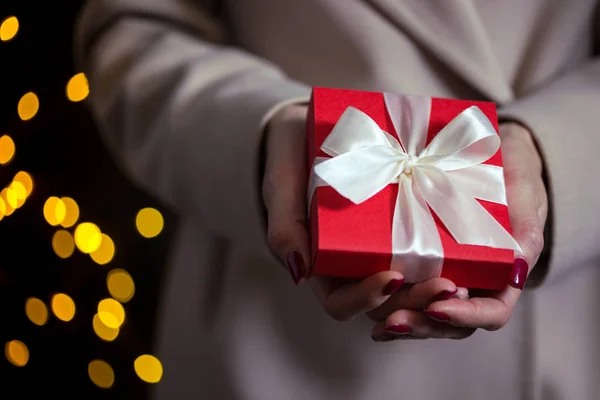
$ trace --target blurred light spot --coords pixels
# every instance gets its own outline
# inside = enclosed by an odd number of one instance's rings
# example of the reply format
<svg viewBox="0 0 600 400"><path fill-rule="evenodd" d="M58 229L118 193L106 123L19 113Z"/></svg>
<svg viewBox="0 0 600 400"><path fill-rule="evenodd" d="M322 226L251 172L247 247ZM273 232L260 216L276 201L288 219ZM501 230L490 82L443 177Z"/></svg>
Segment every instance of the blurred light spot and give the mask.
<svg viewBox="0 0 600 400"><path fill-rule="evenodd" d="M61 293L53 295L51 302L51 307L53 312L57 318L63 321L67 322L72 320L75 314L75 304L71 298L68 295Z"/></svg>
<svg viewBox="0 0 600 400"><path fill-rule="evenodd" d="M161 213L157 210L153 208L144 208L137 213L136 220L136 226L138 231L143 237L150 238L157 236L161 232L163 228L164 221Z"/></svg>
<svg viewBox="0 0 600 400"><path fill-rule="evenodd" d="M0 220L2 220L5 214L6 210L6 205L3 199L0 196Z"/></svg>
<svg viewBox="0 0 600 400"><path fill-rule="evenodd" d="M100 230L95 224L87 222L79 224L75 230L75 242L80 251L87 254L96 251L100 246L102 239L102 235Z"/></svg>
<svg viewBox="0 0 600 400"><path fill-rule="evenodd" d="M32 119L37 113L39 109L39 100L36 94L32 92L30 92L23 95L18 104L18 113L20 118L24 121Z"/></svg>
<svg viewBox="0 0 600 400"><path fill-rule="evenodd" d="M77 102L84 100L88 96L89 92L89 84L87 78L84 73L78 73L71 78L67 84L66 89L66 93L67 97L70 101Z"/></svg>
<svg viewBox="0 0 600 400"><path fill-rule="evenodd" d="M113 298L117 300L122 303L125 303L131 300L135 292L135 285L133 280L128 272L122 269L115 269L110 271L107 277L107 285L109 292Z"/></svg>
<svg viewBox="0 0 600 400"><path fill-rule="evenodd" d="M65 259L69 257L73 254L75 247L74 239L70 232L63 230L59 230L54 233L52 240L52 247L57 256L63 259Z"/></svg>
<svg viewBox="0 0 600 400"><path fill-rule="evenodd" d="M5 216L9 216L14 212L15 208L11 206L8 200L8 190L9 189L5 188L0 192L0 197L2 200L4 204L5 209L4 210L4 214Z"/></svg>
<svg viewBox="0 0 600 400"><path fill-rule="evenodd" d="M9 188L14 194L16 198L16 207L14 208L18 208L22 206L25 202L27 196L26 194L26 190L24 186L21 182L15 181L14 181L10 184Z"/></svg>
<svg viewBox="0 0 600 400"><path fill-rule="evenodd" d="M48 310L45 304L39 299L31 297L26 300L25 307L26 314L30 321L36 325L41 326L45 325L48 320Z"/></svg>
<svg viewBox="0 0 600 400"><path fill-rule="evenodd" d="M101 241L100 245L98 249L90 253L91 258L97 263L101 265L104 265L108 263L113 259L115 252L115 248L114 243L110 237L105 234L101 234Z"/></svg>
<svg viewBox="0 0 600 400"><path fill-rule="evenodd" d="M4 19L0 25L0 41L8 41L14 38L18 32L19 28L19 21L15 16L11 16Z"/></svg>
<svg viewBox="0 0 600 400"><path fill-rule="evenodd" d="M5 348L5 355L9 362L16 366L21 367L25 366L29 360L29 351L27 347L23 342L17 340L13 340L6 343Z"/></svg>
<svg viewBox="0 0 600 400"><path fill-rule="evenodd" d="M101 388L107 389L111 387L114 383L115 378L113 369L107 362L100 360L94 360L89 363L88 368L88 374L92 382L97 386Z"/></svg>
<svg viewBox="0 0 600 400"><path fill-rule="evenodd" d="M4 165L9 163L13 158L15 154L15 150L16 150L14 142L11 137L7 135L0 136L0 164Z"/></svg>
<svg viewBox="0 0 600 400"><path fill-rule="evenodd" d="M17 196L13 189L11 187L7 187L9 188L6 188L6 198L8 205L14 209L18 208L18 201Z"/></svg>
<svg viewBox="0 0 600 400"><path fill-rule="evenodd" d="M161 362L155 357L151 355L140 355L134 362L134 367L135 371L139 378L148 383L156 383L160 381L162 377L163 373L163 368Z"/></svg>
<svg viewBox="0 0 600 400"><path fill-rule="evenodd" d="M123 324L125 317L125 312L123 306L117 301L111 298L109 299L105 299L99 302L98 307L98 315L102 323L108 327L114 329L118 328Z"/></svg>
<svg viewBox="0 0 600 400"><path fill-rule="evenodd" d="M65 207L65 216L60 223L61 227L67 228L72 227L77 221L79 217L79 208L76 202L72 198L64 197L60 199L63 203Z"/></svg>
<svg viewBox="0 0 600 400"><path fill-rule="evenodd" d="M111 328L105 325L100 318L98 314L95 314L93 318L93 327L94 331L98 337L105 341L112 341L116 339L119 333L119 328Z"/></svg>
<svg viewBox="0 0 600 400"><path fill-rule="evenodd" d="M50 225L55 226L59 225L65 217L66 213L66 207L63 201L57 197L53 196L48 198L44 205L43 212L44 216L46 220Z"/></svg>
<svg viewBox="0 0 600 400"><path fill-rule="evenodd" d="M33 181L31 177L27 172L21 171L15 175L15 176L13 180L14 182L18 182L22 184L24 186L26 194L26 197L29 197L31 195L33 188Z"/></svg>

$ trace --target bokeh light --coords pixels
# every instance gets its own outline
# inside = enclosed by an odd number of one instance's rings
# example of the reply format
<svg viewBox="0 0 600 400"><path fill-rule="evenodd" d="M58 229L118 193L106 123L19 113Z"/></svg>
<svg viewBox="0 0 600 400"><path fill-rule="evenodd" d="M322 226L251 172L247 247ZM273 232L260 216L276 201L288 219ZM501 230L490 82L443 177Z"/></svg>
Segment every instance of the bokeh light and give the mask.
<svg viewBox="0 0 600 400"><path fill-rule="evenodd" d="M98 337L105 341L109 342L115 340L119 334L120 328L111 328L105 325L100 318L98 314L94 314L93 321L92 323L94 331Z"/></svg>
<svg viewBox="0 0 600 400"><path fill-rule="evenodd" d="M9 189L5 188L0 192L0 200L1 198L4 204L4 215L6 216L10 216L15 210L15 208L11 206L11 205L8 200L8 190Z"/></svg>
<svg viewBox="0 0 600 400"><path fill-rule="evenodd" d="M79 217L79 213L80 213L78 204L71 198L67 197L63 197L59 200L61 200L65 207L65 215L61 222L60 220L60 225L65 228L69 228L73 226L77 221Z"/></svg>
<svg viewBox="0 0 600 400"><path fill-rule="evenodd" d="M4 200L0 196L0 220L2 220L5 214L6 210L6 205Z"/></svg>
<svg viewBox="0 0 600 400"><path fill-rule="evenodd" d="M93 383L97 386L101 388L107 389L113 386L115 378L114 372L111 366L106 362L102 360L94 360L89 363L88 368L88 373L89 377Z"/></svg>
<svg viewBox="0 0 600 400"><path fill-rule="evenodd" d="M51 301L51 307L53 312L58 319L62 321L68 322L72 320L75 314L75 304L73 300L67 295L63 293L59 293L52 296Z"/></svg>
<svg viewBox="0 0 600 400"><path fill-rule="evenodd" d="M107 278L107 287L112 297L122 303L125 303L131 300L135 292L135 285L133 280L128 272L122 269L114 269L109 272Z"/></svg>
<svg viewBox="0 0 600 400"><path fill-rule="evenodd" d="M22 206L25 202L27 196L26 193L26 189L22 183L17 181L12 181L8 189L9 190L11 190L14 195L16 199L16 204L15 208L18 208Z"/></svg>
<svg viewBox="0 0 600 400"><path fill-rule="evenodd" d="M16 366L21 367L25 366L29 360L29 351L26 345L22 342L18 340L12 340L7 342L5 346L5 355L9 362Z"/></svg>
<svg viewBox="0 0 600 400"><path fill-rule="evenodd" d="M6 202L15 210L18 206L18 200L17 195L11 187L7 187L9 188L6 188Z"/></svg>
<svg viewBox="0 0 600 400"><path fill-rule="evenodd" d="M9 163L14 157L16 148L13 140L9 135L4 135L0 137L0 164L5 165Z"/></svg>
<svg viewBox="0 0 600 400"><path fill-rule="evenodd" d="M36 94L32 92L28 92L19 100L18 107L18 114L21 119L25 121L32 119L37 113L39 109L39 100Z"/></svg>
<svg viewBox="0 0 600 400"><path fill-rule="evenodd" d="M161 380L163 373L163 368L161 363L155 356L145 354L138 357L134 362L134 369L139 378L148 383L157 383Z"/></svg>
<svg viewBox="0 0 600 400"><path fill-rule="evenodd" d="M123 306L117 301L111 298L105 299L99 302L98 307L98 315L102 323L108 327L114 329L119 328L123 323L125 319L125 312Z"/></svg>
<svg viewBox="0 0 600 400"><path fill-rule="evenodd" d="M19 23L18 19L14 16L10 16L5 18L0 25L0 40L5 42L11 40L15 37L18 32L19 28Z"/></svg>
<svg viewBox="0 0 600 400"><path fill-rule="evenodd" d="M66 94L68 99L73 102L78 102L84 100L88 96L89 92L89 84L87 78L84 73L78 73L71 78L67 84L66 89Z"/></svg>
<svg viewBox="0 0 600 400"><path fill-rule="evenodd" d="M113 259L115 252L115 248L113 240L107 235L103 233L101 236L101 241L100 245L97 250L90 253L91 258L97 263L101 265L107 264Z"/></svg>
<svg viewBox="0 0 600 400"><path fill-rule="evenodd" d="M82 252L87 254L96 251L100 247L102 240L102 235L100 230L95 224L88 222L83 222L78 225L75 230L75 242L78 249Z"/></svg>
<svg viewBox="0 0 600 400"><path fill-rule="evenodd" d="M21 171L17 173L13 179L13 182L18 182L22 184L25 189L26 197L30 196L33 190L33 179L27 172Z"/></svg>
<svg viewBox="0 0 600 400"><path fill-rule="evenodd" d="M43 213L46 220L50 225L55 226L59 225L64 219L66 215L66 207L63 201L57 197L51 195L46 201L43 208Z"/></svg>
<svg viewBox="0 0 600 400"><path fill-rule="evenodd" d="M45 325L47 323L49 314L46 306L40 299L31 297L26 300L25 307L26 314L30 321L36 325L41 326Z"/></svg>
<svg viewBox="0 0 600 400"><path fill-rule="evenodd" d="M72 235L69 231L63 230L59 230L54 233L52 240L52 247L57 256L63 259L70 257L74 253L75 245L74 240Z"/></svg>
<svg viewBox="0 0 600 400"><path fill-rule="evenodd" d="M136 220L136 227L138 231L143 237L147 238L151 238L156 236L162 231L164 223L163 217L161 213L157 210L153 208L144 208L137 213Z"/></svg>

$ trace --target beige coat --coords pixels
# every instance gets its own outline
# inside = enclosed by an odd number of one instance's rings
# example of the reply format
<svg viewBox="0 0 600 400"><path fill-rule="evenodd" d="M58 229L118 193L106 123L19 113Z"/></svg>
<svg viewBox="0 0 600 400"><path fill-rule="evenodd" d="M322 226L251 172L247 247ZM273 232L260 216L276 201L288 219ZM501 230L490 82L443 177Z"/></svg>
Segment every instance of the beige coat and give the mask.
<svg viewBox="0 0 600 400"><path fill-rule="evenodd" d="M420 399L477 400L537 399L552 400L596 400L600 398L600 193L600 59L591 50L600 44L597 0L194 0L92 0L81 16L78 33L78 55L92 84L91 105L109 145L134 178L179 211L182 223L163 295L157 351L165 366L164 380L155 389L156 399L333 400ZM537 272L548 272L542 285L525 293L508 326L494 333L482 331L463 341L432 340L373 343L370 338L371 322L364 317L344 324L327 318L307 286L296 288L285 270L272 259L265 245L257 173L261 127L278 106L307 98L310 89L306 84L497 101L503 117L519 120L533 130L541 146L550 177L553 228L550 265L538 265Z"/></svg>

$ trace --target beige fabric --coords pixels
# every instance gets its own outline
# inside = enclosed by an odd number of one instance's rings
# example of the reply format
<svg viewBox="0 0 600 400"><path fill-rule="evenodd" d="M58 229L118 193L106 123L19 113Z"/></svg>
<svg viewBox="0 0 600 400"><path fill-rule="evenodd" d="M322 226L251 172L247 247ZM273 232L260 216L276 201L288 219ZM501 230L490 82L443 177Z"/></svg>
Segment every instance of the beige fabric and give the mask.
<svg viewBox="0 0 600 400"><path fill-rule="evenodd" d="M234 1L172 0L92 0L83 12L78 29L77 55L92 83L91 104L107 142L133 177L180 212L182 223L164 291L157 349L167 371L154 393L156 399L241 399L264 400L345 399L499 399L590 400L600 398L600 326L598 308L600 301L600 187L595 183L600 169L600 130L597 119L600 108L600 60L591 50L600 44L598 6L596 0L238 0ZM403 341L379 345L369 341L370 322L362 318L349 323L336 323L324 315L307 287L297 288L266 249L257 175L261 127L281 104L308 98L310 84L497 101L502 117L520 120L535 132L548 167L553 205L554 236L548 276L542 287L526 292L507 327L495 333L479 332L465 341Z"/></svg>

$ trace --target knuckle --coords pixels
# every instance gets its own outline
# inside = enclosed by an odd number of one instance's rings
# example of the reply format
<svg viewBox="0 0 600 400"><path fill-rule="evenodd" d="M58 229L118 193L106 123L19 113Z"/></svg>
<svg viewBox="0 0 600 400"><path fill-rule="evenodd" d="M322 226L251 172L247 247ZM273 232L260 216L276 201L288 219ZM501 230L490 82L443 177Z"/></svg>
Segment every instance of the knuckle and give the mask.
<svg viewBox="0 0 600 400"><path fill-rule="evenodd" d="M524 226L525 233L523 237L523 241L522 245L532 253L532 258L536 258L542 251L544 246L544 238L543 229L539 225L538 218L532 218L531 221L527 222Z"/></svg>

